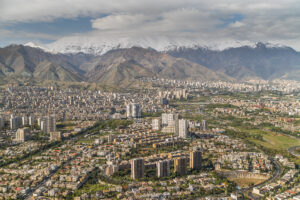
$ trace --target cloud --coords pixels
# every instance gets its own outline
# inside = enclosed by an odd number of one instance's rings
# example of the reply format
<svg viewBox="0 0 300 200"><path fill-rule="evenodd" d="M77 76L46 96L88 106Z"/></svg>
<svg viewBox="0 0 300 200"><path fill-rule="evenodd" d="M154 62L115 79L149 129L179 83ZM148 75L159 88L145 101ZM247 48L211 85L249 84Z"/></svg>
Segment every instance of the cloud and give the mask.
<svg viewBox="0 0 300 200"><path fill-rule="evenodd" d="M134 28L143 24L144 22L145 24L147 19L148 19L145 15L139 14L137 15L112 15L105 17L97 19L91 20L92 26L93 28L101 30L119 30L131 28Z"/></svg>
<svg viewBox="0 0 300 200"><path fill-rule="evenodd" d="M245 24L245 23L238 21L234 22L229 25L231 28L238 28L246 25Z"/></svg>
<svg viewBox="0 0 300 200"><path fill-rule="evenodd" d="M41 22L47 21L55 23L55 19L75 19L81 17L89 17L93 30L85 33L77 34L58 35L69 41L75 37L84 38L152 38L167 38L174 41L181 37L181 41L192 40L204 43L220 43L224 41L251 41L255 42L260 41L279 42L285 44L291 44L295 49L300 49L300 1L296 0L242 0L212 0L208 1L204 0L130 0L126 1L122 0L53 0L49 1L33 0L2 0L0 8L0 26L10 24ZM53 39L59 36L54 34ZM49 37L46 33L43 37Z"/></svg>
<svg viewBox="0 0 300 200"><path fill-rule="evenodd" d="M75 18L81 16L96 16L100 14L125 13L135 14L140 13L151 14L155 14L182 7L197 5L197 0L188 0L184 1L178 0L163 0L165 1L157 0L131 0L127 1L119 0L113 0L109 1L105 0L55 0L48 1L36 0L30 0L26 1L22 0L1 0L0 13L1 11L0 21L9 22L17 22L40 21L50 21L57 18Z"/></svg>

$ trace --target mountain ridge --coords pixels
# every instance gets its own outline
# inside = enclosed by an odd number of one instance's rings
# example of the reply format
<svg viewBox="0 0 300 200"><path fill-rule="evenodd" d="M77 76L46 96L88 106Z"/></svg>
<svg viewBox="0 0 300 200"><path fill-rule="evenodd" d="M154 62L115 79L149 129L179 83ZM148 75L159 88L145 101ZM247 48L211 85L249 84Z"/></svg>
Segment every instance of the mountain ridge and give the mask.
<svg viewBox="0 0 300 200"><path fill-rule="evenodd" d="M56 81L79 82L84 81L97 83L105 85L122 85L127 86L136 82L138 78L145 77L152 77L156 76L164 78L206 80L232 80L234 79L220 72L215 72L200 65L186 60L182 58L175 58L165 53L159 52L153 49L146 49L138 47L134 47L127 49L118 49L110 51L101 56L93 56L80 53L76 54L52 54L41 49L20 45L13 45L0 49L0 76L13 79L17 77L21 77L38 80L51 80Z"/></svg>
<svg viewBox="0 0 300 200"><path fill-rule="evenodd" d="M156 40L152 38L137 38L133 39L127 38L119 38L112 40L103 40L105 39L99 41L82 38L62 38L62 39L50 44L44 45L38 45L31 42L26 43L25 46L31 46L29 47L39 48L47 52L54 53L61 53L66 54L71 53L81 53L97 55L102 55L112 50L119 49L129 48L134 47L151 48L161 52L173 51L184 48L196 49L201 48L217 51L221 51L232 48L237 48L246 46L248 47L255 48L259 44L265 44L269 48L291 48L285 45L266 42L265 43L261 42L239 41L225 41L221 43L206 45L204 43L187 40L178 39L179 41L175 40L171 40L166 38L159 38Z"/></svg>
<svg viewBox="0 0 300 200"><path fill-rule="evenodd" d="M153 77L173 79L194 80L204 81L211 80L223 80L227 81L257 79L271 80L272 79L285 79L300 80L300 53L289 47L285 47L262 43L258 43L254 46L244 46L222 50L214 50L204 47L182 47L167 51L158 51L152 48L133 47L129 48L120 48L111 50L102 55L94 55L81 53L67 54L58 53L54 54L46 51L38 47L32 47L21 45L11 45L4 48L0 48L0 75L1 79L10 79L16 77L24 77L28 79L48 80L74 82L90 82L109 85L122 85L127 86L139 79L145 77Z"/></svg>
<svg viewBox="0 0 300 200"><path fill-rule="evenodd" d="M244 46L236 48L229 48L222 51L216 51L204 48L190 49L192 48L182 48L166 52L169 54L178 58L184 58L188 60L205 66L213 70L223 72L240 80L252 78L254 77L267 80L272 79L288 77L292 74L300 72L300 53L289 47L279 47L277 46L271 47L263 43L257 43L254 47ZM293 79L300 80L298 76Z"/></svg>
<svg viewBox="0 0 300 200"><path fill-rule="evenodd" d="M144 77L154 77L175 79L196 80L225 80L230 81L234 79L222 73L213 72L205 67L181 58L175 58L165 53L158 52L152 49L146 49L138 47L133 47L129 49L120 49L111 51L104 55L96 58L93 62L94 67L87 73L88 79L100 83L106 83L108 73L112 77L117 77L121 83L130 83L135 82L136 79ZM114 83L113 81L108 83Z"/></svg>

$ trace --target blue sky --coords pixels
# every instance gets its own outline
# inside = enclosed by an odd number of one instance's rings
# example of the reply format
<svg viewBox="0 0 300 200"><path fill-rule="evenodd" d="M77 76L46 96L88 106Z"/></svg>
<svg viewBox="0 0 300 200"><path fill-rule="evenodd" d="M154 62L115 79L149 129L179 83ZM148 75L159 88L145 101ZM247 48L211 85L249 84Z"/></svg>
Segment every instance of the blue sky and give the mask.
<svg viewBox="0 0 300 200"><path fill-rule="evenodd" d="M8 45L11 43L24 43L28 42L33 41L44 43L49 43L54 42L57 38L76 33L86 33L93 30L91 23L92 17L79 17L77 18L71 19L59 18L52 21L40 22L42 21L32 22L19 22L15 23L7 24L3 27L7 30L16 33L25 33L32 34L32 37L25 37L23 38L18 36L17 38L12 37L8 37L8 41L0 40L0 44L4 44L2 46ZM44 37L40 37L37 35L43 35L44 33Z"/></svg>
<svg viewBox="0 0 300 200"><path fill-rule="evenodd" d="M294 0L242 0L213 0L209 1L201 0L131 0L127 1L119 0L53 0L49 1L33 0L2 0L0 10L0 46L5 46L14 43L25 43L31 41L43 45L63 41L79 40L83 38L97 42L106 38L134 38L142 36L149 38L153 36L174 39L181 37L181 41L190 40L199 41L204 44L218 43L234 41L265 42L270 42L288 45L300 50L300 1Z"/></svg>
<svg viewBox="0 0 300 200"><path fill-rule="evenodd" d="M92 30L91 21L92 17L78 17L80 18L71 19L67 19L61 18L48 22L21 22L14 24L8 24L5 28L9 30L14 31L36 32L48 34L57 35L59 36L68 34L77 33L87 32Z"/></svg>
<svg viewBox="0 0 300 200"><path fill-rule="evenodd" d="M237 13L232 14L231 16L227 16L223 19L220 19L224 22L221 24L220 23L220 28L225 28L229 26L230 24L243 21L243 20L245 17L244 15Z"/></svg>

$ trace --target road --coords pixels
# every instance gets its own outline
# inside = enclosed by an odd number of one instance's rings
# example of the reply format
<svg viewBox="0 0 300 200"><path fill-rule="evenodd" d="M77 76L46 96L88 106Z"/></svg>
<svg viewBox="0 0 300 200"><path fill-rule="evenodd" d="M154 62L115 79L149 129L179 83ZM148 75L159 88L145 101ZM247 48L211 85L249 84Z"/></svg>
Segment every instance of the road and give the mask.
<svg viewBox="0 0 300 200"><path fill-rule="evenodd" d="M294 150L299 149L300 149L300 146L292 146L294 147L290 147L288 150L291 154L298 157L299 155L300 157L300 153L298 153Z"/></svg>
<svg viewBox="0 0 300 200"><path fill-rule="evenodd" d="M51 174L43 179L38 185L31 189L31 190L28 194L24 195L22 199L29 200L30 198L37 189L43 186L44 186L45 183L55 174L56 174L57 171L62 168L76 158L82 155L82 151L81 153L78 153L74 156L61 164L57 169L52 172L51 173ZM74 137L66 139L67 140L77 140L75 139L81 135L82 134L78 135L77 135ZM84 131L86 133L84 134L89 134L91 131L92 130L88 130Z"/></svg>
<svg viewBox="0 0 300 200"><path fill-rule="evenodd" d="M76 158L81 155L81 153L77 153L74 157L70 158L66 161L61 164L57 169L52 172L39 183L33 188L32 188L30 192L22 197L22 199L29 199L37 189L44 185L57 171L63 167ZM64 141L72 140L77 140L75 139L83 134L77 134L76 136L64 139L66 140ZM84 134L86 134L90 133L92 129L83 131Z"/></svg>
<svg viewBox="0 0 300 200"><path fill-rule="evenodd" d="M77 154L71 158L70 158L66 161L61 164L63 165L60 165L57 169L52 172L39 183L33 188L31 190L28 194L24 195L22 199L29 199L37 189L43 186L44 186L45 183L55 174L56 174L57 171L62 168L70 162L76 158L80 155L82 154L80 153Z"/></svg>
<svg viewBox="0 0 300 200"><path fill-rule="evenodd" d="M261 198L260 196L252 194L252 189L255 187L259 187L265 185L267 183L272 182L278 178L282 173L283 170L282 169L280 165L277 160L271 159L271 162L272 160L274 167L275 165L275 171L270 179L267 180L261 183L254 186L248 187L249 188L244 188L240 190L242 193L246 193L248 197L249 197L254 200L260 200Z"/></svg>

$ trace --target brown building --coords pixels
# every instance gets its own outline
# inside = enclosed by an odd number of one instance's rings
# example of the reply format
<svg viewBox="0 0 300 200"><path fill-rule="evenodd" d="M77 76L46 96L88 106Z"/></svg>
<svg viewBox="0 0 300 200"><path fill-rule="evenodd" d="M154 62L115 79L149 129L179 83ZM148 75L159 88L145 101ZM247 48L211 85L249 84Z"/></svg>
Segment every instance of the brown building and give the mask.
<svg viewBox="0 0 300 200"><path fill-rule="evenodd" d="M174 161L174 172L181 176L184 175L186 175L187 171L187 158L181 157L177 158Z"/></svg>
<svg viewBox="0 0 300 200"><path fill-rule="evenodd" d="M192 169L199 170L201 169L202 155L201 151L197 150L195 151L191 151L190 154L190 168Z"/></svg>

